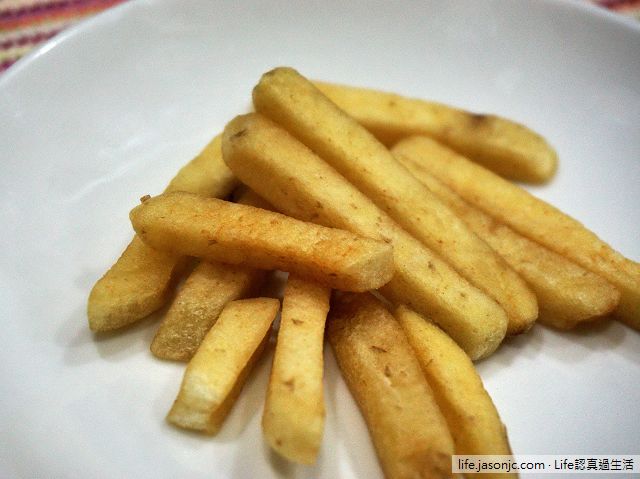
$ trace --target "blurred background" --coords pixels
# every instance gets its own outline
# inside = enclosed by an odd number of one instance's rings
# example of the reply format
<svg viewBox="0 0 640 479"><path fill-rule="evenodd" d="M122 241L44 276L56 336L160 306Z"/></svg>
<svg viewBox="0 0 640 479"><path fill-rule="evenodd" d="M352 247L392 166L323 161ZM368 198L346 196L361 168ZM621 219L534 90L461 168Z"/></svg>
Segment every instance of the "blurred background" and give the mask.
<svg viewBox="0 0 640 479"><path fill-rule="evenodd" d="M0 75L18 60L30 51L72 25L105 10L124 3L129 0L0 0ZM584 0L608 10L640 20L640 0Z"/></svg>

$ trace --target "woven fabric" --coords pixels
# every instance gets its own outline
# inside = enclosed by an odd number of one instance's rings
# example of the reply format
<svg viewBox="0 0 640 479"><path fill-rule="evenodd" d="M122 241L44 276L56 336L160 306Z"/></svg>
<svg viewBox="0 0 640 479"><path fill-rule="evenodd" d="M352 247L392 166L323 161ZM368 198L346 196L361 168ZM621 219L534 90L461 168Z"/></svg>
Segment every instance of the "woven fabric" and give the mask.
<svg viewBox="0 0 640 479"><path fill-rule="evenodd" d="M81 20L127 0L0 0L0 74L7 69L21 57L42 43L48 40L61 31ZM640 0L593 0L593 3L623 15L627 15L640 20Z"/></svg>
<svg viewBox="0 0 640 479"><path fill-rule="evenodd" d="M640 0L600 0L593 2L602 7L606 8L620 14L629 16L636 19L640 21Z"/></svg>
<svg viewBox="0 0 640 479"><path fill-rule="evenodd" d="M42 43L48 40L61 31L81 20L122 2L126 0L0 0L0 72L6 70L21 57Z"/></svg>

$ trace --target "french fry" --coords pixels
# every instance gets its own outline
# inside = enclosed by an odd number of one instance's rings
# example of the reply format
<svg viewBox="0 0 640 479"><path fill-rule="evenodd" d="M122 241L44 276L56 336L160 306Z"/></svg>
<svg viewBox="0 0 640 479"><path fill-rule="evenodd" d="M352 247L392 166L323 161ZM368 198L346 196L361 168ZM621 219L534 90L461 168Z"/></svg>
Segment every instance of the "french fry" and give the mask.
<svg viewBox="0 0 640 479"><path fill-rule="evenodd" d="M594 320L610 313L619 304L620 292L602 277L583 268L562 256L521 235L465 201L445 185L428 173L424 166L403 155L399 152L397 157L409 170L458 215L483 239L503 257L529 284L538 298L539 310L538 321L560 329L570 329L583 322Z"/></svg>
<svg viewBox="0 0 640 479"><path fill-rule="evenodd" d="M518 186L507 181L449 149L426 137L413 137L401 141L393 149L396 154L401 154L418 162L433 175L470 203L529 238L601 276L619 289L622 294L614 313L616 317L635 329L640 329L640 265L626 258L616 251L577 221Z"/></svg>
<svg viewBox="0 0 640 479"><path fill-rule="evenodd" d="M254 191L246 187L246 185L243 185L242 190L236 202L240 204L252 206L256 208L260 208L266 210L275 211L272 205L271 205Z"/></svg>
<svg viewBox="0 0 640 479"><path fill-rule="evenodd" d="M537 317L538 309L535 296L520 276L445 205L392 156L390 151L353 119L340 110L311 83L291 68L279 68L265 74L254 89L253 96L256 110L278 123L332 166L412 235L450 264L458 273L495 300L503 307L509 319L508 334L519 334L529 329Z"/></svg>
<svg viewBox="0 0 640 479"><path fill-rule="evenodd" d="M377 288L387 283L393 275L393 256L392 247L384 242L370 239L342 230L329 228L298 220L266 210L186 193L171 193L148 199L132 210L130 216L134 228L141 239L154 248L184 255L195 256L206 260L270 270L277 269L294 273L330 287L350 291L365 291Z"/></svg>
<svg viewBox="0 0 640 479"><path fill-rule="evenodd" d="M321 444L324 422L323 384L323 344L325 323L328 310L331 290L290 274L284 294L280 325L269 383L265 401L262 423L263 434L270 446L282 456L292 461L307 464L315 462Z"/></svg>
<svg viewBox="0 0 640 479"><path fill-rule="evenodd" d="M264 278L266 272L243 266L238 266L216 263L200 262L191 273L175 297L151 343L151 351L157 357L171 360L186 361L190 360L208 331L215 322L225 305L229 302L247 296L257 288Z"/></svg>
<svg viewBox="0 0 640 479"><path fill-rule="evenodd" d="M536 183L546 182L554 175L557 168L557 154L542 136L520 124L499 116L473 113L442 104L403 97L399 95L372 90L319 82L315 82L316 86L337 105L369 130L384 143L389 146L405 137L419 134L435 138L497 173L515 180Z"/></svg>
<svg viewBox="0 0 640 479"><path fill-rule="evenodd" d="M493 403L471 361L468 357L451 338L434 324L402 305L393 314L402 327L417 357L435 397L436 401L446 420L455 444L455 455L511 455L506 430ZM504 477L501 473L489 477ZM505 477L517 477L516 473Z"/></svg>
<svg viewBox="0 0 640 479"><path fill-rule="evenodd" d="M451 456L454 452L454 444L445 420L415 356L400 326L382 303L369 294L346 294L338 297L332 303L327 329L328 337L343 376L365 419L386 478L390 479L429 478L451 477Z"/></svg>
<svg viewBox="0 0 640 479"><path fill-rule="evenodd" d="M216 323L209 331L188 365L177 397L167 417L168 421L177 426L210 434L217 433L240 392L249 373L264 348L271 325L279 310L279 300L270 298L257 298L231 302L227 304Z"/></svg>
<svg viewBox="0 0 640 479"><path fill-rule="evenodd" d="M97 332L113 330L130 324L147 316L164 305L169 296L168 291L173 277L184 262L182 257L156 251L146 245L138 238L134 238L119 259L94 286L89 297L87 310L90 329ZM238 182L222 160L220 147L222 138L218 135L207 145L203 151L180 170L165 191L188 191L206 196L223 197L229 194Z"/></svg>
<svg viewBox="0 0 640 479"><path fill-rule="evenodd" d="M153 249L148 246L136 235L116 262L94 286L89 297L87 310L90 329L95 332L109 331L123 327L147 316L162 306L168 298L168 289L175 274L186 265L181 256Z"/></svg>
<svg viewBox="0 0 640 479"><path fill-rule="evenodd" d="M192 357L204 337L228 302L245 297L256 291L265 279L265 271L241 266L228 265L221 263L200 262L190 274L176 295L153 339L150 349L155 356L163 359L187 361ZM251 190L245 189L237 202L267 209L271 206Z"/></svg>
<svg viewBox="0 0 640 479"><path fill-rule="evenodd" d="M229 195L238 184L237 180L223 162L221 152L221 135L217 135L203 150L200 154L184 166L170 182L164 192L187 192L207 197L216 197L223 198Z"/></svg>
<svg viewBox="0 0 640 479"><path fill-rule="evenodd" d="M258 114L239 116L226 126L223 141L223 154L226 162L237 177L281 211L293 217L351 231L364 236L385 241L393 245L394 277L381 291L393 301L410 305L415 309L434 316L436 320L465 350L474 359L487 356L497 348L505 334L508 319L501 307L490 298L469 283L447 264L407 233L357 189L314 153L273 122Z"/></svg>

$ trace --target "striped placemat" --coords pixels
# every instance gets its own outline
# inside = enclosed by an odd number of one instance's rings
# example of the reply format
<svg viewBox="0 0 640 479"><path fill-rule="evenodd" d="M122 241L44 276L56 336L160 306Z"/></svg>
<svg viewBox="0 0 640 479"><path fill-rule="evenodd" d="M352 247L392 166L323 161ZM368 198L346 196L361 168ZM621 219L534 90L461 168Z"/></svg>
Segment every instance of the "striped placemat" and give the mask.
<svg viewBox="0 0 640 479"><path fill-rule="evenodd" d="M592 2L600 6L608 9L620 14L626 15L634 18L640 21L640 0L600 0Z"/></svg>
<svg viewBox="0 0 640 479"><path fill-rule="evenodd" d="M37 46L71 25L89 16L97 13L127 0L0 0L0 74L7 69L21 57ZM640 20L640 0L591 0L596 4L621 14L630 16Z"/></svg>
<svg viewBox="0 0 640 479"><path fill-rule="evenodd" d="M39 45L66 28L89 16L93 15L126 0L0 0L0 72L6 70L21 57Z"/></svg>

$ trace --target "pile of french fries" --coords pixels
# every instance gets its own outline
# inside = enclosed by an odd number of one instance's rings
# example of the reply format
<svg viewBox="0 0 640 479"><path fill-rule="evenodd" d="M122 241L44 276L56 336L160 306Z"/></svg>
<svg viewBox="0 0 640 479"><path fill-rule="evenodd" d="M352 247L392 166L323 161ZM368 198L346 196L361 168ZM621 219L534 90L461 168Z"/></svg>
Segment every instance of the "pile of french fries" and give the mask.
<svg viewBox="0 0 640 479"><path fill-rule="evenodd" d="M640 328L640 265L620 255L579 223L508 180L512 179L542 183L554 176L558 156L542 137L521 125L497 116L474 114L443 105L370 90L309 81L291 68L278 68L263 75L253 92L254 112L236 117L202 152L179 172L162 195L144 198L129 214L136 236L117 262L95 285L88 300L89 326L95 333L122 328L170 304L150 347L155 357L189 362L178 394L167 418L174 425L215 435L274 330L277 337L262 422L265 441L285 459L304 464L315 463L321 443L325 413L323 399L323 345L325 332L346 382L366 421L386 478L451 477L451 454L511 454L506 430L472 363L493 353L506 336L525 333L538 321L562 330L603 317L613 317L636 329ZM271 270L289 272L282 300L259 296ZM280 311L279 328L272 327Z"/></svg>

